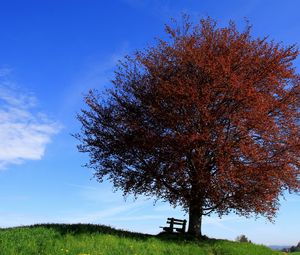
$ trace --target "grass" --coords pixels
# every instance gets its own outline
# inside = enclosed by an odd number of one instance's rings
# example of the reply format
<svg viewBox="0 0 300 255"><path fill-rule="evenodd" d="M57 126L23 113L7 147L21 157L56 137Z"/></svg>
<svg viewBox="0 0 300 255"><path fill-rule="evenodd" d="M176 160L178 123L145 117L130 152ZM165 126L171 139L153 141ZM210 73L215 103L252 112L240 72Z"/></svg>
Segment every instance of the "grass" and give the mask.
<svg viewBox="0 0 300 255"><path fill-rule="evenodd" d="M44 224L25 227L20 227L5 229L0 229L0 255L100 255L161 255L159 254L183 255L278 255L283 253L272 250L264 246L245 243L240 243L223 240L209 239L201 241L177 234L169 235L164 234L156 236L129 232L115 229L105 226L98 225L80 224L69 225L65 224ZM297 255L297 253L292 254Z"/></svg>

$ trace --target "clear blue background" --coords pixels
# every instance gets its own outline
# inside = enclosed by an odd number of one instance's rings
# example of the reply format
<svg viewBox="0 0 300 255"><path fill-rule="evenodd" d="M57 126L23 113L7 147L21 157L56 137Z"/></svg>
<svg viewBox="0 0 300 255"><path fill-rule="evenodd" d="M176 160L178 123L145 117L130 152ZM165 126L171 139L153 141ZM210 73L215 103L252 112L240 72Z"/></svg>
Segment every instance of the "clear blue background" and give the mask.
<svg viewBox="0 0 300 255"><path fill-rule="evenodd" d="M170 23L170 18L180 18L182 12L190 14L193 20L209 16L217 20L220 26L226 26L230 19L234 20L242 30L245 16L253 26L253 36L268 35L277 42L281 41L285 44L300 43L300 2L296 0L277 1L265 0L192 1L125 0L105 1L81 0L29 1L1 0L0 5L0 84L12 98L24 98L12 108L9 101L0 101L0 109L14 109L18 107L24 112L31 114L30 121L40 125L40 115L48 119L42 123L53 128L44 135L52 142L37 143L41 148L40 159L32 159L28 157L7 159L7 153L1 158L3 165L0 171L0 226L3 227L46 222L65 222L69 223L82 222L105 224L119 228L150 233L158 233L167 216L187 217L179 208L175 209L159 202L153 207L153 200L147 200L143 197L134 202L130 196L125 202L120 193L113 193L110 183L98 184L92 177L92 171L81 166L87 161L87 157L78 153L76 149L77 142L70 134L79 131L80 126L75 117L83 105L83 95L91 88L102 90L109 86L117 60L137 49L141 49L155 42L154 37L164 37L164 24ZM211 237L233 239L243 233L252 241L258 243L295 245L300 239L300 225L299 221L300 197L295 195L289 195L283 201L274 224L264 219L247 219L231 214L221 219L214 216L204 219L203 233ZM16 113L14 122L28 120L22 114ZM29 97L36 102L30 107L23 106ZM6 150L5 137L0 143L0 150ZM0 124L13 118L2 119L0 110ZM295 60L295 64L299 72L299 60ZM35 138L30 146L35 146ZM28 148L25 143L24 150Z"/></svg>

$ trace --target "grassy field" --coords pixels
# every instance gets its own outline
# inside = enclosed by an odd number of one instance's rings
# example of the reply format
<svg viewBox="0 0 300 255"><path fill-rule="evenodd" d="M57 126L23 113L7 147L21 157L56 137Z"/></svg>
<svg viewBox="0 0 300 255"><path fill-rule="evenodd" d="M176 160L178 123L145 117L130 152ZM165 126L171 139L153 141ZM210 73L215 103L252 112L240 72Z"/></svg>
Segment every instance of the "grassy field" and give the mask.
<svg viewBox="0 0 300 255"><path fill-rule="evenodd" d="M73 225L59 224L46 224L26 227L21 227L6 229L0 229L0 255L98 255L158 255L162 254L179 255L259 255L273 255L284 254L280 252L273 251L266 247L247 243L240 243L222 240L211 240L201 241L184 238L178 234L170 235L163 235L155 236L128 232L114 229L104 226L80 224Z"/></svg>

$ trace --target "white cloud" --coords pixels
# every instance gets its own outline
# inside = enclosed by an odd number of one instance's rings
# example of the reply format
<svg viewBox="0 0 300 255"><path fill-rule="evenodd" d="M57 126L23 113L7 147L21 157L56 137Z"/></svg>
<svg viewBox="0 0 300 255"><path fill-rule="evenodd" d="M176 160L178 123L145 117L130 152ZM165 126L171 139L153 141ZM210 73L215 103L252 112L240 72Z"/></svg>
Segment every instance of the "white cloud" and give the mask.
<svg viewBox="0 0 300 255"><path fill-rule="evenodd" d="M57 133L60 129L60 124L48 119L46 115L35 111L36 101L37 101L35 97L29 93L25 93L21 91L3 75L0 80L0 169L6 168L10 164L19 164L27 160L38 160L42 158L44 154L46 146L50 141L52 135ZM8 72L6 71L0 70L0 74Z"/></svg>

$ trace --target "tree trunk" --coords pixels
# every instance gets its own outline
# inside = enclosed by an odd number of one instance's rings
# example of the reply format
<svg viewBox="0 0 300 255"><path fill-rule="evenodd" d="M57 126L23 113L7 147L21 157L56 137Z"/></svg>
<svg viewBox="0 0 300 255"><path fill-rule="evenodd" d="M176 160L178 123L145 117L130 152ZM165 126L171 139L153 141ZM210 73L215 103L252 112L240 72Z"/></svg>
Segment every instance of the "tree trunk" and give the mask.
<svg viewBox="0 0 300 255"><path fill-rule="evenodd" d="M192 235L197 237L201 237L202 235L201 231L202 217L202 210L199 204L195 206L191 206L189 209L189 222L188 233Z"/></svg>

